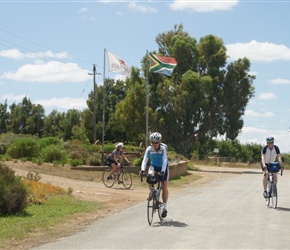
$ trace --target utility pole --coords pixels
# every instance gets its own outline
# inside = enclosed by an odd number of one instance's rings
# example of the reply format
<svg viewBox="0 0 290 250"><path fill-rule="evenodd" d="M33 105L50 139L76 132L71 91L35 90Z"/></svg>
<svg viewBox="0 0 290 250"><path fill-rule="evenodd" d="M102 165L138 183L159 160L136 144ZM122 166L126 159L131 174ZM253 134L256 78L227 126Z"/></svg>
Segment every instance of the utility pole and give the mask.
<svg viewBox="0 0 290 250"><path fill-rule="evenodd" d="M93 94L94 98L93 103L93 141L95 144L96 140L96 91L95 87L96 83L95 79L96 73L96 68L94 63L93 68Z"/></svg>
<svg viewBox="0 0 290 250"><path fill-rule="evenodd" d="M96 88L95 90L96 86L96 81L95 79L96 75L101 75L101 74L96 72L96 66L94 63L93 68L93 73L88 73L89 75L93 75L93 100L94 98L93 103L93 141L95 144L96 140Z"/></svg>
<svg viewBox="0 0 290 250"><path fill-rule="evenodd" d="M38 111L38 120L37 127L38 135L38 139L40 139L40 105L39 104L37 105Z"/></svg>

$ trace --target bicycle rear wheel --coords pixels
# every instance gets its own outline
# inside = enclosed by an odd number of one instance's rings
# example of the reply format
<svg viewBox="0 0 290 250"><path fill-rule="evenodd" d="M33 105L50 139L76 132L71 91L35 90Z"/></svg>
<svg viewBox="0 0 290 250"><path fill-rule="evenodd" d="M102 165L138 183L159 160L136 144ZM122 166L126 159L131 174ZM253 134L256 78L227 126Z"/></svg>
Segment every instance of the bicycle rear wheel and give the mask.
<svg viewBox="0 0 290 250"><path fill-rule="evenodd" d="M132 178L130 173L125 171L125 169L122 173L121 179L123 183L123 185L126 189L130 189L132 185Z"/></svg>
<svg viewBox="0 0 290 250"><path fill-rule="evenodd" d="M147 217L149 225L151 226L152 223L155 210L156 202L155 193L154 195L154 190L151 190L149 194L147 205Z"/></svg>
<svg viewBox="0 0 290 250"><path fill-rule="evenodd" d="M277 206L278 197L277 188L276 184L274 182L273 187L271 200L272 202L272 207L275 209Z"/></svg>
<svg viewBox="0 0 290 250"><path fill-rule="evenodd" d="M111 170L110 168L107 169L105 169L102 176L102 180L105 186L109 188L110 188L114 185L115 181L114 178L114 174L112 174L110 178L109 174Z"/></svg>

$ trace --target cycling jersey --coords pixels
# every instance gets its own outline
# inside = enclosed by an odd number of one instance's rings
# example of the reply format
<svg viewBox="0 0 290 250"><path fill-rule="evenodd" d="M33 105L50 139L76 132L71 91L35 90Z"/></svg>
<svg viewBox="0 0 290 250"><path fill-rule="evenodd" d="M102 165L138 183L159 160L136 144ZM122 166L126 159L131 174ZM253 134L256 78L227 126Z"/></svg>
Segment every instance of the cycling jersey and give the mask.
<svg viewBox="0 0 290 250"><path fill-rule="evenodd" d="M167 146L163 144L164 145L160 144L160 146L158 150L155 150L153 145L148 146L145 152L143 160L141 166L141 170L144 171L145 171L148 160L151 159L151 166L158 168L161 168L161 171L165 172L168 164L167 151Z"/></svg>
<svg viewBox="0 0 290 250"><path fill-rule="evenodd" d="M267 145L263 147L262 150L261 154L264 155L265 164L267 164L271 162L275 162L276 157L280 154L280 150L278 146L274 145L272 149L272 150L267 146L269 145Z"/></svg>
<svg viewBox="0 0 290 250"><path fill-rule="evenodd" d="M112 152L109 156L108 159L108 165L111 165L113 163L118 164L118 162L115 162L114 157L115 154L117 159L119 162L119 160L123 153L123 151L118 151L117 149L113 151Z"/></svg>

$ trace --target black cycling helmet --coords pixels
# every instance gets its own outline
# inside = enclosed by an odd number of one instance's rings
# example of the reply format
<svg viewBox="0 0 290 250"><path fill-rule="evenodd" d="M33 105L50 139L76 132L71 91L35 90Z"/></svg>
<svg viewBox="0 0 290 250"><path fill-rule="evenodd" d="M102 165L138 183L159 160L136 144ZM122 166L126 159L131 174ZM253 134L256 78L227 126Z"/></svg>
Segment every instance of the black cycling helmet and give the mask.
<svg viewBox="0 0 290 250"><path fill-rule="evenodd" d="M266 138L266 142L269 143L274 143L274 137L270 136Z"/></svg>

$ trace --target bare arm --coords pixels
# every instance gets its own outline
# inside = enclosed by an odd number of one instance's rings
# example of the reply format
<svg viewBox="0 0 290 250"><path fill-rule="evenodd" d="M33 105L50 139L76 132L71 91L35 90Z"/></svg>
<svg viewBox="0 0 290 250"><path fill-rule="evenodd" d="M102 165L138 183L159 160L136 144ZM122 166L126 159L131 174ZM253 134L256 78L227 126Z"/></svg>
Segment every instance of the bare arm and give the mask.
<svg viewBox="0 0 290 250"><path fill-rule="evenodd" d="M129 161L125 155L126 154L122 154L123 159L125 159L128 164L129 162Z"/></svg>
<svg viewBox="0 0 290 250"><path fill-rule="evenodd" d="M265 155L263 154L261 154L261 158L262 166L265 167L266 166L265 161Z"/></svg>
<svg viewBox="0 0 290 250"><path fill-rule="evenodd" d="M279 164L282 165L282 161L281 154L278 154L277 157Z"/></svg>

